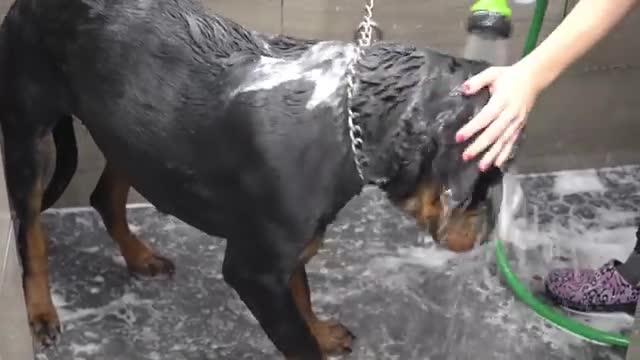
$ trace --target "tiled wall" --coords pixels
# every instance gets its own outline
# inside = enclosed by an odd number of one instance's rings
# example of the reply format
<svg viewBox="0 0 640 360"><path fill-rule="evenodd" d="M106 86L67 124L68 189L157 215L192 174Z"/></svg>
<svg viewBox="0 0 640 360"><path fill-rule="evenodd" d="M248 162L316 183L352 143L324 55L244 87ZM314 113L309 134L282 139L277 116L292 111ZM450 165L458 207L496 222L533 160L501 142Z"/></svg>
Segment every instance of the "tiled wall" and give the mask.
<svg viewBox="0 0 640 360"><path fill-rule="evenodd" d="M531 116L527 130L528 140L519 156L521 171L537 171L604 166L640 162L640 142L635 140L640 131L640 96L634 89L640 88L640 46L633 38L640 25L640 10L635 10L618 29L554 84L541 98ZM285 0L281 10L281 0L205 0L208 8L257 30L269 32L284 32L292 35L328 39L351 39L362 14L362 0ZM449 52L460 53L465 41L464 26L471 0L377 0L375 17L385 34L386 39L409 40L420 45L433 47ZM88 195L96 182L102 167L103 160L84 129L77 126L81 148L80 165L77 175L57 206L81 206L87 204ZM515 33L511 53L512 61L519 57L534 6L513 4ZM566 1L551 1L541 36L545 36L561 21ZM142 201L134 193L131 201ZM6 0L0 0L0 5L6 6Z"/></svg>
<svg viewBox="0 0 640 360"><path fill-rule="evenodd" d="M640 161L640 142L637 137L640 132L640 94L637 90L640 86L640 44L636 38L640 24L640 8L637 8L607 37L566 73L542 96L532 114L528 129L528 143L524 152L523 164L531 170L536 170L591 167L632 163L637 165Z"/></svg>

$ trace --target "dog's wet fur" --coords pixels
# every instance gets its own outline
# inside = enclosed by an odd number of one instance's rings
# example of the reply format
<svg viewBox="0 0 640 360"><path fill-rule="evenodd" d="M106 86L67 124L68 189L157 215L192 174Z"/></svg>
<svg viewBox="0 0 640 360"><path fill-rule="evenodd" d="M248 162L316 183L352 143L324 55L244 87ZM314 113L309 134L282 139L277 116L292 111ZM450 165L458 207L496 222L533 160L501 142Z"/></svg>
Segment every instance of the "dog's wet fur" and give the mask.
<svg viewBox="0 0 640 360"><path fill-rule="evenodd" d="M127 224L125 203L132 186L161 211L171 214L208 234L228 239L222 272L227 283L234 288L278 349L289 359L316 359L350 351L354 336L338 322L317 319L311 307L305 265L320 246L324 232L341 208L364 188L354 165L346 117L346 69L354 54L354 46L345 42L305 40L254 33L224 17L207 15L201 5L188 0L16 0L0 29L0 119L4 136L6 172L11 202L20 222L18 237L29 318L36 342L49 345L58 337L59 321L49 293L47 239L40 222L40 212L58 200L76 170L77 154L72 122L75 116L88 130L108 162L90 199L132 272L149 275L172 274L174 265L133 234ZM460 157L467 143L456 145L453 134L489 100L487 90L469 98L456 91L463 81L488 65L397 42L378 42L366 50L356 70L360 81L353 103L364 129L364 150L372 162L364 171L368 179L389 178L382 190L447 248L464 252L486 239L497 213L490 194L501 182L501 171L480 172L475 162L464 163ZM49 158L45 140L52 133L56 144L56 169L47 187L43 166Z"/></svg>

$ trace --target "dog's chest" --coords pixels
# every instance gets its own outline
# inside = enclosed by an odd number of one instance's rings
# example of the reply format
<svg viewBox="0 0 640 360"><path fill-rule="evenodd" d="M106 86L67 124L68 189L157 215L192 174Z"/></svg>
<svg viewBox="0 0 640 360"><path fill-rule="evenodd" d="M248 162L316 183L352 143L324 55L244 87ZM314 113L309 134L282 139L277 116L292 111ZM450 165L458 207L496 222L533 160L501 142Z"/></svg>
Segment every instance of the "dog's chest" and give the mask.
<svg viewBox="0 0 640 360"><path fill-rule="evenodd" d="M274 57L261 57L257 63L231 95L235 96L243 93L267 91L272 92L278 88L278 93L286 97L287 93L300 92L307 92L305 107L308 111L322 106L337 107L344 95L344 86L346 82L346 74L347 68L355 53L355 49L352 45L340 42L321 42L302 52L297 57L286 59Z"/></svg>

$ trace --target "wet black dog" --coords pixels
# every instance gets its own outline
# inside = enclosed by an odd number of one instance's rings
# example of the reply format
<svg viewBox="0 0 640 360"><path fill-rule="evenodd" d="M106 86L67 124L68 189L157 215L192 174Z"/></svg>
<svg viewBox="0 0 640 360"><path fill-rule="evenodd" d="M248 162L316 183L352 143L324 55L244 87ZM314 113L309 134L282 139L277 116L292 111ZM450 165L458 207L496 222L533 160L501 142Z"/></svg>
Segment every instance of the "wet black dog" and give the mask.
<svg viewBox="0 0 640 360"><path fill-rule="evenodd" d="M365 186L358 175L352 155L346 117L345 70L354 56L354 47L348 43L310 41L256 34L223 17L206 15L202 7L187 0L18 0L10 10L0 30L0 118L5 141L6 169L11 200L20 222L18 238L24 269L24 282L30 322L37 340L48 345L55 337L59 322L49 294L46 236L40 226L39 213L59 197L75 170L77 152L71 123L73 115L82 121L108 161L90 201L117 242L130 270L145 274L172 273L173 265L132 234L126 222L125 201L131 185L163 212L169 213L205 232L228 239L223 269L224 278L239 294L278 349L290 359L321 359L327 354L349 351L353 336L340 323L318 320L311 307L304 265L316 252L326 228L341 208ZM454 143L454 132L488 101L488 92L472 97L461 96L454 88L487 66L402 43L380 42L367 49L357 70L360 83L353 103L364 128L364 151L371 160L365 172L368 178L390 178L382 188L393 201L408 211L439 240L455 251L465 251L484 239L491 228L496 208L491 209L490 191L502 178L499 170L480 174L476 164L461 162L462 145ZM41 165L47 160L43 142L52 131L57 145L57 166L48 188Z"/></svg>

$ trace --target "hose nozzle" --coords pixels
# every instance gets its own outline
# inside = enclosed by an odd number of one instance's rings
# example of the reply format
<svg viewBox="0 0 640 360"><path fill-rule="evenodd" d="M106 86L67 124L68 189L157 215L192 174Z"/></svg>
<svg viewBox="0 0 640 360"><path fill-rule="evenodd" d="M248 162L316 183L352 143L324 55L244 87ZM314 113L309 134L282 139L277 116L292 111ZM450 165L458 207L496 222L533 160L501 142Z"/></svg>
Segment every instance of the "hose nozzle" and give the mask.
<svg viewBox="0 0 640 360"><path fill-rule="evenodd" d="M485 36L492 36L496 38L509 38L512 32L511 15L511 10L507 0L478 0L471 8L471 14L468 19L467 30L470 33L474 33L481 34Z"/></svg>

